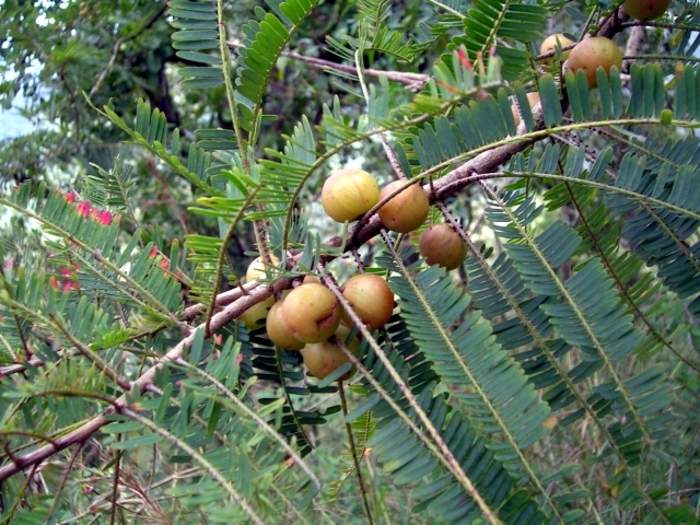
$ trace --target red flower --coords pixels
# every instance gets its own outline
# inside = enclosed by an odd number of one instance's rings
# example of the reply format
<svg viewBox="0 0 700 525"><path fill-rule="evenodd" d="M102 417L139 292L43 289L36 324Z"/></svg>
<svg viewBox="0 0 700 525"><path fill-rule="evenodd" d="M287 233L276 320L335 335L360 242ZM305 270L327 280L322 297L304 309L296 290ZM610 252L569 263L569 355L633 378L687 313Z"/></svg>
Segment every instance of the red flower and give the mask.
<svg viewBox="0 0 700 525"><path fill-rule="evenodd" d="M100 210L95 212L95 220L99 223L103 225L108 226L112 224L113 220L113 216L111 212L107 210Z"/></svg>
<svg viewBox="0 0 700 525"><path fill-rule="evenodd" d="M74 280L65 280L63 283L63 292L69 292L73 290L78 290L79 286L78 287L78 282Z"/></svg>
<svg viewBox="0 0 700 525"><path fill-rule="evenodd" d="M72 191L67 192L64 197L66 202L70 203L74 203L77 199L77 195L74 191L70 190Z"/></svg>

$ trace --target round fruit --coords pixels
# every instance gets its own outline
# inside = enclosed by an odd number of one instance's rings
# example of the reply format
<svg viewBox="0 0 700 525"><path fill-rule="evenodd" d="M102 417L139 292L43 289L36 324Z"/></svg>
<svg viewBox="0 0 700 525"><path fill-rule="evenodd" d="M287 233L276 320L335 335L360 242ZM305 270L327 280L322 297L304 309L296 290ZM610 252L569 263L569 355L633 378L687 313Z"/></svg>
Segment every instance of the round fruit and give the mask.
<svg viewBox="0 0 700 525"><path fill-rule="evenodd" d="M448 271L454 269L460 266L466 255L467 248L466 244L459 234L448 225L443 223L432 226L424 232L420 239L419 248L421 254L429 265L437 265L445 267Z"/></svg>
<svg viewBox="0 0 700 525"><path fill-rule="evenodd" d="M255 329L262 325L262 321L267 317L268 311L273 304L274 300L273 296L252 306L242 313L239 318L245 324L248 329Z"/></svg>
<svg viewBox="0 0 700 525"><path fill-rule="evenodd" d="M247 269L245 280L249 282L256 280L263 280L267 278L266 267L261 257L256 257L250 264ZM279 266L280 262L278 258L272 254L270 255L271 265L267 267L268 271L272 269L272 267Z"/></svg>
<svg viewBox="0 0 700 525"><path fill-rule="evenodd" d="M557 49L557 44L562 49L570 46L576 43L561 33L560 33L550 35L541 43L540 48L540 54L544 55L553 52ZM568 54L568 50L562 52L564 59Z"/></svg>
<svg viewBox="0 0 700 525"><path fill-rule="evenodd" d="M280 314L283 303L281 300L273 304L267 316L266 325L267 336L273 344L282 348L289 350L300 350L305 344L297 339L289 328Z"/></svg>
<svg viewBox="0 0 700 525"><path fill-rule="evenodd" d="M576 72L583 69L588 81L589 87L597 87L597 82L596 71L601 66L608 75L611 68L615 66L619 69L622 63L622 53L618 46L610 39L603 37L593 37L583 40L574 47L568 60L568 67L571 71Z"/></svg>
<svg viewBox="0 0 700 525"><path fill-rule="evenodd" d="M640 20L649 20L660 17L665 12L669 5L671 0L625 0L623 7L624 11L631 17Z"/></svg>
<svg viewBox="0 0 700 525"><path fill-rule="evenodd" d="M360 342L357 337L353 338L348 344L347 339L351 331L344 326L340 326L334 336L328 341L310 344L305 345L301 351L304 363L310 374L319 379L323 379L339 367L349 361L338 344L339 340L354 355L358 354L360 346ZM353 374L352 370L339 379L347 379Z"/></svg>
<svg viewBox="0 0 700 525"><path fill-rule="evenodd" d="M280 312L281 317L297 339L305 343L314 343L324 341L334 333L339 323L340 309L336 298L329 289L318 283L306 283L292 290L284 300Z"/></svg>
<svg viewBox="0 0 700 525"><path fill-rule="evenodd" d="M394 309L394 296L385 279L377 275L365 273L354 276L348 280L343 289L343 294L359 317L369 328L376 329L385 325L391 317ZM351 325L351 321L344 312L344 319Z"/></svg>
<svg viewBox="0 0 700 525"><path fill-rule="evenodd" d="M429 203L427 195L419 184L412 184L396 195L379 208L378 213L383 225L394 232L407 233L417 229L426 219L429 209ZM390 195L406 184L402 179L390 183L381 190L380 200Z"/></svg>
<svg viewBox="0 0 700 525"><path fill-rule="evenodd" d="M530 108L532 108L540 103L540 97L538 92L530 92L526 94ZM515 102L511 107L511 109L516 128L520 125L521 120L521 116L519 108Z"/></svg>
<svg viewBox="0 0 700 525"><path fill-rule="evenodd" d="M330 217L339 222L345 222L353 220L365 213L377 203L379 198L379 187L374 178L368 173L359 169L341 169L333 172L323 185L321 196L321 200L324 210Z"/></svg>

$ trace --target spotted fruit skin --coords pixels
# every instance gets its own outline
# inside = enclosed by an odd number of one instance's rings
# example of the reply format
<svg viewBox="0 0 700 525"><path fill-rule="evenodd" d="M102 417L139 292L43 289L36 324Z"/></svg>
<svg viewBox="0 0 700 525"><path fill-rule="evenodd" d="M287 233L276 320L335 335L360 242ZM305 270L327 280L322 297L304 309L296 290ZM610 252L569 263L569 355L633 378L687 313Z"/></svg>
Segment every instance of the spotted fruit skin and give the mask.
<svg viewBox="0 0 700 525"><path fill-rule="evenodd" d="M354 355L358 355L360 347L360 341L356 336L348 343L347 341L350 331L347 327L340 325L334 336L327 341L316 343L306 344L301 351L304 363L310 374L318 379L322 379L326 377L336 369L349 361L338 344L338 341L342 342L349 351ZM345 374L341 379L347 379L354 373L354 369Z"/></svg>
<svg viewBox="0 0 700 525"><path fill-rule="evenodd" d="M418 228L426 219L429 209L429 203L427 194L419 184L413 184L396 195L379 208L378 213L381 220L385 227L393 231L404 233L408 233ZM406 181L398 180L388 184L381 190L380 201L405 185Z"/></svg>
<svg viewBox="0 0 700 525"><path fill-rule="evenodd" d="M663 15L671 3L671 0L626 0L623 4L624 11L631 17L640 20L649 20L657 18Z"/></svg>
<svg viewBox="0 0 700 525"><path fill-rule="evenodd" d="M324 341L334 334L339 324L340 308L336 298L329 289L319 283L306 283L292 290L284 300L280 312L281 316L295 338L305 343L314 343Z"/></svg>
<svg viewBox="0 0 700 525"><path fill-rule="evenodd" d="M526 96L531 109L540 103L540 97L538 92L529 92ZM519 108L515 102L511 107L511 109L516 128L520 125L521 121L521 116Z"/></svg>
<svg viewBox="0 0 700 525"><path fill-rule="evenodd" d="M441 266L449 270L453 270L461 265L466 255L467 249L466 244L459 234L448 225L443 223L432 226L422 234L419 244L419 251L429 265L436 265Z"/></svg>
<svg viewBox="0 0 700 525"><path fill-rule="evenodd" d="M338 222L346 222L354 220L372 208L379 201L379 188L375 179L366 171L358 169L341 169L333 172L323 185L321 196L321 202L326 214Z"/></svg>
<svg viewBox="0 0 700 525"><path fill-rule="evenodd" d="M281 315L281 309L283 305L283 299L273 304L267 316L266 323L266 329L267 335L271 342L277 346L289 350L300 350L305 344L295 337L292 331L287 325Z"/></svg>
<svg viewBox="0 0 700 525"><path fill-rule="evenodd" d="M597 87L597 81L596 70L601 66L608 75L613 66L620 68L622 64L622 53L619 47L611 40L605 37L593 37L582 40L572 50L568 60L568 68L574 72L581 70L585 73L590 88Z"/></svg>
<svg viewBox="0 0 700 525"><path fill-rule="evenodd" d="M366 273L354 276L347 281L343 289L343 294L362 321L371 329L378 329L385 325L391 317L394 309L394 296L385 279L378 275ZM344 321L349 325L353 324L344 311Z"/></svg>
<svg viewBox="0 0 700 525"><path fill-rule="evenodd" d="M562 33L557 33L547 36L540 46L540 54L546 54L555 51L558 43L560 48L565 48L576 43L567 37ZM562 52L565 59L568 56L569 50Z"/></svg>
<svg viewBox="0 0 700 525"><path fill-rule="evenodd" d="M247 269L245 279L247 283L255 280L264 280L267 278L266 267L261 257L256 257L250 264ZM270 254L271 265L267 267L270 269L273 267L278 267L280 263L279 259L275 256Z"/></svg>
<svg viewBox="0 0 700 525"><path fill-rule="evenodd" d="M250 330L261 327L268 314L269 310L273 304L274 298L270 297L265 300L255 304L242 313L239 318L245 325Z"/></svg>

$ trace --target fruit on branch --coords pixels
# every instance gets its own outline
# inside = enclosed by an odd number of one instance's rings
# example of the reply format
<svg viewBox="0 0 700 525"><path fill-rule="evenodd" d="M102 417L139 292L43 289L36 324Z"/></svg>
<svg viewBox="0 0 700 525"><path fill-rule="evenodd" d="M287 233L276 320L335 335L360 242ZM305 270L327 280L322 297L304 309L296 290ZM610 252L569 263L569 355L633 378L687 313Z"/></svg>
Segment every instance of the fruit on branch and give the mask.
<svg viewBox="0 0 700 525"><path fill-rule="evenodd" d="M429 203L427 195L420 184L414 184L409 186L389 200L379 208L378 213L382 223L390 230L402 233L408 233L418 228L426 219L429 209ZM381 190L380 201L403 187L408 182L404 180L398 180L390 183Z"/></svg>
<svg viewBox="0 0 700 525"><path fill-rule="evenodd" d="M583 40L576 45L571 52L568 61L568 67L571 71L576 72L581 69L585 74L587 78L589 87L593 88L597 86L597 80L596 71L600 66L608 75L613 65L620 69L622 62L622 53L619 47L611 40L605 37L592 37Z"/></svg>
<svg viewBox="0 0 700 525"><path fill-rule="evenodd" d="M340 169L333 172L323 185L321 196L321 201L326 214L338 222L345 222L353 220L364 214L379 201L379 188L375 179L366 171L358 169Z"/></svg>
<svg viewBox="0 0 700 525"><path fill-rule="evenodd" d="M256 257L250 264L247 269L245 279L247 283L255 280L265 280L268 276L264 262L262 257ZM269 272L274 267L278 267L280 263L279 259L275 256L271 254L270 256L271 266L266 267Z"/></svg>
<svg viewBox="0 0 700 525"><path fill-rule="evenodd" d="M374 329L380 328L388 322L392 315L394 308L394 296L385 279L378 275L366 273L354 276L347 281L343 289L343 294L359 317L369 328ZM343 321L351 327L352 323L347 313L343 311Z"/></svg>
<svg viewBox="0 0 700 525"><path fill-rule="evenodd" d="M305 343L314 343L325 341L334 333L339 324L340 308L336 298L329 289L319 283L306 283L292 290L284 300L280 311L280 315L295 337Z"/></svg>
<svg viewBox="0 0 700 525"><path fill-rule="evenodd" d="M239 318L245 325L250 330L260 327L268 314L268 312L273 304L274 298L270 297L265 300L255 304L243 312L239 317Z"/></svg>
<svg viewBox="0 0 700 525"><path fill-rule="evenodd" d="M283 300L280 300L273 304L267 316L266 325L266 329L267 335L271 342L277 346L289 350L300 350L305 344L295 337L292 331L286 323L281 315L281 311L283 304Z"/></svg>
<svg viewBox="0 0 700 525"><path fill-rule="evenodd" d="M623 7L624 11L631 17L640 20L649 20L657 18L664 14L669 5L671 0L625 0Z"/></svg>
<svg viewBox="0 0 700 525"><path fill-rule="evenodd" d="M538 104L540 103L540 97L538 92L530 92L526 94L530 108L534 108ZM520 109L515 101L511 107L511 109L516 128L520 125L521 119L521 114Z"/></svg>
<svg viewBox="0 0 700 525"><path fill-rule="evenodd" d="M557 33L548 36L540 45L540 54L542 55L554 52L557 48L557 44L562 49L576 43L567 37L562 33ZM569 50L561 52L564 59L569 55Z"/></svg>
<svg viewBox="0 0 700 525"><path fill-rule="evenodd" d="M327 341L305 345L301 352L305 364L310 374L319 379L323 379L339 367L348 362L349 360L340 347L339 343L344 345L349 351L355 355L359 354L360 342L357 337L353 337L351 341L347 342L348 337L350 333L350 329L342 325L338 327L334 336ZM352 370L339 379L347 379L353 374L354 370Z"/></svg>
<svg viewBox="0 0 700 525"><path fill-rule="evenodd" d="M466 255L467 249L466 244L459 234L451 227L447 224L443 223L432 226L422 234L419 244L419 251L429 265L436 265L444 267L448 270L454 269L460 266Z"/></svg>

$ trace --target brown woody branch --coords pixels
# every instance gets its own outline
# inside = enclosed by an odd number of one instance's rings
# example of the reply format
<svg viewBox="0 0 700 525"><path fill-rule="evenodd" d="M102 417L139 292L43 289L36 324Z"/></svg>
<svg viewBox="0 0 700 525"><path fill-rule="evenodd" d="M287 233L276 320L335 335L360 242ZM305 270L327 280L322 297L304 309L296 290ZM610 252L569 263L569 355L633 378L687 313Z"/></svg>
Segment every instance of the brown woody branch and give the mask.
<svg viewBox="0 0 700 525"><path fill-rule="evenodd" d="M526 148L536 140L534 138L498 147L477 156L425 187L432 203L445 201L473 182L486 177L515 154ZM106 415L118 408L127 406L126 396L122 396L116 400L114 407L95 417L77 429L55 439L53 443L41 447L24 455L11 457L9 462L0 468L0 482L28 467L34 467L49 457L76 443L82 443L108 422ZM276 292L287 288L292 284L288 278L281 278L269 285L251 285L251 292L245 296L240 288L225 292L217 297L217 304L237 297L211 318L210 332L204 335L209 336L252 306L266 299ZM152 386L156 374L170 362L178 360L193 341L197 330L193 330L191 334L182 340L145 373L133 382L133 388L140 388L143 392ZM383 229L377 214L373 213L371 217L361 220L353 231L345 247L346 251L351 252L378 234ZM609 16L601 25L597 35L611 37L623 29L623 24L628 18L621 7ZM199 312L199 306L195 305L186 311L186 315L196 316ZM372 70L364 69L366 74L373 75ZM204 322L196 329L204 329ZM388 73L383 71L376 74L386 75Z"/></svg>

